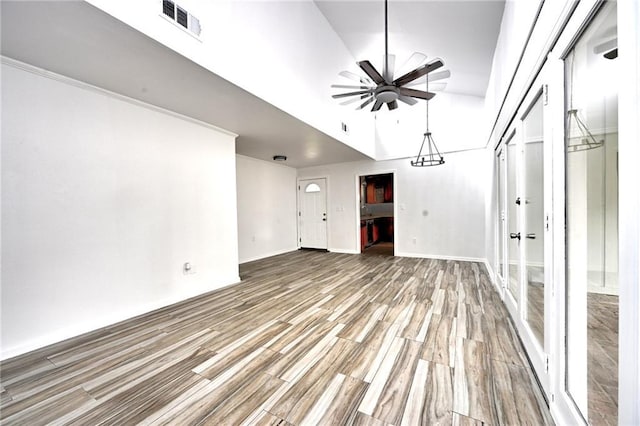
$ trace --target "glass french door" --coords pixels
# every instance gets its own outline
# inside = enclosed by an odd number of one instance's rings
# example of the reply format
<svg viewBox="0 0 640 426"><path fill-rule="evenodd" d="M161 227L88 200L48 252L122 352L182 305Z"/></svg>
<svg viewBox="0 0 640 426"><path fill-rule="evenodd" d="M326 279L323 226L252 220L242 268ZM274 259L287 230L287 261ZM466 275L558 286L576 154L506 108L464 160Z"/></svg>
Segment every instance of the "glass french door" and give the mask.
<svg viewBox="0 0 640 426"><path fill-rule="evenodd" d="M566 80L565 144L566 296L566 391L586 422L593 425L618 424L618 242L618 79L620 73L617 46L617 2L605 2L601 8L564 59Z"/></svg>
<svg viewBox="0 0 640 426"><path fill-rule="evenodd" d="M499 216L504 217L503 234L504 250L499 240L499 270L502 274L505 291L504 300L512 316L543 389L548 393L550 388L549 369L551 306L552 290L551 286L552 274L551 262L552 240L550 236L549 218L551 209L551 126L547 123L549 113L547 109L548 87L545 83L545 68L541 73L526 98L498 153L499 165L504 167L503 176L498 177L504 183L498 185L504 205L498 202Z"/></svg>

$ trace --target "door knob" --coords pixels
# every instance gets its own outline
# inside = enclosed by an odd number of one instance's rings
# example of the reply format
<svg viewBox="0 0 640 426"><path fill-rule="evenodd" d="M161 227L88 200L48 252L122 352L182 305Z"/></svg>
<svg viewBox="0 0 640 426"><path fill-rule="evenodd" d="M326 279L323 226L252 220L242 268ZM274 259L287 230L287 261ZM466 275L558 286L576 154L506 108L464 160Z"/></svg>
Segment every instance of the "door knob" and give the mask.
<svg viewBox="0 0 640 426"><path fill-rule="evenodd" d="M521 238L521 237L520 233L510 233L510 238L512 239L516 239L520 240Z"/></svg>
<svg viewBox="0 0 640 426"><path fill-rule="evenodd" d="M534 233L528 233L527 235L526 233L526 238L529 239L534 239L536 238L536 234Z"/></svg>
<svg viewBox="0 0 640 426"><path fill-rule="evenodd" d="M326 217L323 217L322 221L326 221L327 220Z"/></svg>

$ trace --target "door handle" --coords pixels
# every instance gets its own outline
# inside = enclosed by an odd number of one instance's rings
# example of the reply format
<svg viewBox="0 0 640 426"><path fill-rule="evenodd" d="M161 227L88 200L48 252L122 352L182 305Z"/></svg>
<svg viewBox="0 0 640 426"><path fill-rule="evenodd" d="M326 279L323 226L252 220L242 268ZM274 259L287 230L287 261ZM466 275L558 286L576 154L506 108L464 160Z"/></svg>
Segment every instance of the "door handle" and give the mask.
<svg viewBox="0 0 640 426"><path fill-rule="evenodd" d="M516 201L515 199L515 204L517 205L521 205L521 198L519 197L517 197Z"/></svg>
<svg viewBox="0 0 640 426"><path fill-rule="evenodd" d="M534 239L536 238L536 234L534 233L528 233L527 235L526 233L526 238L529 239Z"/></svg>
<svg viewBox="0 0 640 426"><path fill-rule="evenodd" d="M510 238L512 239L516 239L520 240L521 238L521 234L519 233L510 233Z"/></svg>
<svg viewBox="0 0 640 426"><path fill-rule="evenodd" d="M327 220L326 217L323 217L322 221L326 221Z"/></svg>

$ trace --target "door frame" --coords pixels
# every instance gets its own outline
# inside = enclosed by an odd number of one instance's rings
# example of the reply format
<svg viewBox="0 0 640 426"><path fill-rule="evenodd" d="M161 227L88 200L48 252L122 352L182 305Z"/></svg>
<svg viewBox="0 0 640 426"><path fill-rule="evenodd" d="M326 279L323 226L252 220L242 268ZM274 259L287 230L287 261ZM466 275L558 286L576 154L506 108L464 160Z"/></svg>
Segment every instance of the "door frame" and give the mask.
<svg viewBox="0 0 640 426"><path fill-rule="evenodd" d="M399 206L397 187L397 169L382 169L380 170L372 170L367 172L363 171L356 173L354 177L355 185L355 206L356 244L356 253L361 253L361 239L360 226L361 222L360 207L360 177L364 176L386 174L393 174L393 208L394 220L393 224L394 252L395 257L399 252L397 248L398 224L397 218L398 216L398 204Z"/></svg>
<svg viewBox="0 0 640 426"><path fill-rule="evenodd" d="M526 202L525 198L526 190L523 186L525 181L524 148L524 119L538 100L543 101L543 159L544 175L543 180L545 228L544 249L544 340L540 345L527 320L528 298L528 286L526 262L527 257L526 246L521 238L519 242L517 258L518 278L517 299L508 291L509 269L514 266L509 264L509 226L502 226L502 236L504 245L503 262L507 265L506 276L502 284L503 300L514 322L539 382L547 398L553 399L553 385L555 370L552 361L555 348L551 324L555 323L553 258L554 252L553 214L554 210L553 190L554 172L553 162L554 148L554 134L557 124L553 120L557 107L550 103L550 90L557 92L555 97L564 97L563 87L551 83L555 69L552 65L545 64L533 82L518 109L513 121L496 149L496 159L501 152L504 157L505 191L503 203L505 216L504 224L508 225L513 219L518 224L515 228L523 237L526 233L525 209L521 208L517 209L515 218L509 217L508 195L510 190L508 179L510 167L515 167L516 196ZM515 150L514 163L510 165L506 147L512 142ZM564 143L563 138L561 142L562 148Z"/></svg>
<svg viewBox="0 0 640 426"><path fill-rule="evenodd" d="M301 241L301 236L300 217L301 207L300 192L301 190L301 181L324 179L326 192L325 195L325 203L327 215L326 216L326 234L327 247L326 249L328 252L331 245L329 227L331 219L330 210L329 199L330 183L329 176L325 175L326 176L304 177L298 177L296 181L296 212L297 246L298 250L302 248Z"/></svg>
<svg viewBox="0 0 640 426"><path fill-rule="evenodd" d="M495 249L495 255L496 263L494 266L497 290L502 300L503 299L506 282L504 278L504 271L501 270L501 266L505 264L507 243L506 236L506 210L504 209L506 206L506 157L505 146L502 142L494 149L494 160L499 167L496 167L496 208L500 208L500 201L502 201L503 210L499 210L496 217L495 234L495 238L497 243ZM500 241L502 245L502 253L500 253Z"/></svg>

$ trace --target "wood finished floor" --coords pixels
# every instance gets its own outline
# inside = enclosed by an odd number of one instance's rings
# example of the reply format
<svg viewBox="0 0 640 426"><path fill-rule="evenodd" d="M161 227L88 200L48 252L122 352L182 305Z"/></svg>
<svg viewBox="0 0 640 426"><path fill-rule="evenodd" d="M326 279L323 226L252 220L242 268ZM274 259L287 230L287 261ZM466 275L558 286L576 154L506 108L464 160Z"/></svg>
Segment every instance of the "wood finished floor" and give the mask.
<svg viewBox="0 0 640 426"><path fill-rule="evenodd" d="M589 293L587 299L587 323L588 329L587 333L588 343L587 361L588 383L588 409L589 423L594 426L607 425L617 425L618 403L618 319L619 315L618 308L618 296Z"/></svg>
<svg viewBox="0 0 640 426"><path fill-rule="evenodd" d="M1 363L1 424L170 424L341 425L410 425L551 424L550 417L532 377L517 336L482 264L465 262L300 251L241 265L241 283Z"/></svg>

